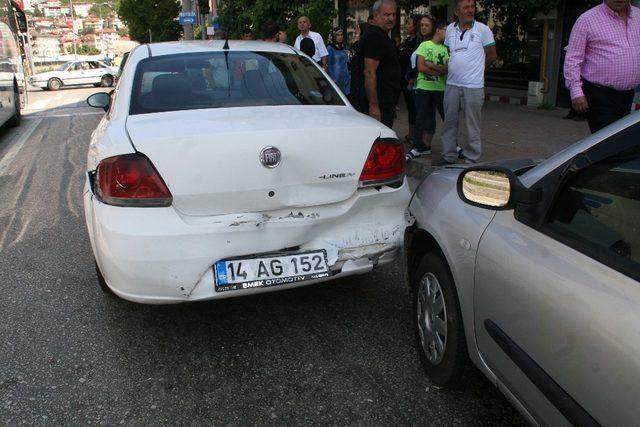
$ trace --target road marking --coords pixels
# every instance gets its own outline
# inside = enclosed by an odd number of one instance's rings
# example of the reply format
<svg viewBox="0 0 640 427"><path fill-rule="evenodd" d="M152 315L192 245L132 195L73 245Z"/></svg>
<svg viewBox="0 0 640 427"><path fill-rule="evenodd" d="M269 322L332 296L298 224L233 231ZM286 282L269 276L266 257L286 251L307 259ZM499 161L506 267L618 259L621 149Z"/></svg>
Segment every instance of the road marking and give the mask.
<svg viewBox="0 0 640 427"><path fill-rule="evenodd" d="M14 159L24 144L30 137L43 120L39 118L32 121L28 127L24 128L24 131L16 140L11 143L12 145L3 158L0 159L0 176L6 175L6 170L11 164Z"/></svg>

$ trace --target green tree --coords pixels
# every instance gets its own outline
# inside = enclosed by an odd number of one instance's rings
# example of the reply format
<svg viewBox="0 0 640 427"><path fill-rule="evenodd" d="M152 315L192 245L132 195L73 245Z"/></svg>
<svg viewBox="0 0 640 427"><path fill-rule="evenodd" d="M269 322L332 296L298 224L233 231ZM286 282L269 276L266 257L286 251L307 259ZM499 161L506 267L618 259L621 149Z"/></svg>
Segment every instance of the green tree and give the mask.
<svg viewBox="0 0 640 427"><path fill-rule="evenodd" d="M304 15L308 16L312 23L312 30L317 32L326 38L331 28L331 24L336 15L333 0L307 0L303 2L275 0L234 0L224 2L219 11L221 27L228 32L231 38L239 38L244 28L250 27L256 36L260 37L259 30L261 25L265 22L273 20L277 23L279 27L287 32L290 42L298 35L297 25L297 17Z"/></svg>
<svg viewBox="0 0 640 427"><path fill-rule="evenodd" d="M43 12L39 9L37 5L35 5L33 9L33 13L32 13L34 17L42 17L44 16Z"/></svg>
<svg viewBox="0 0 640 427"><path fill-rule="evenodd" d="M77 47L77 53L80 55L97 55L101 53L100 50L92 46L85 45L81 45ZM71 52L73 52L73 48L70 48Z"/></svg>
<svg viewBox="0 0 640 427"><path fill-rule="evenodd" d="M182 29L177 20L181 5L177 0L118 0L116 11L121 20L127 24L131 38L141 43L149 43L149 30L152 34L153 42L177 40L181 36Z"/></svg>
<svg viewBox="0 0 640 427"><path fill-rule="evenodd" d="M88 14L95 16L100 16L104 17L111 16L115 14L115 6L113 2L108 0L96 0L90 9Z"/></svg>

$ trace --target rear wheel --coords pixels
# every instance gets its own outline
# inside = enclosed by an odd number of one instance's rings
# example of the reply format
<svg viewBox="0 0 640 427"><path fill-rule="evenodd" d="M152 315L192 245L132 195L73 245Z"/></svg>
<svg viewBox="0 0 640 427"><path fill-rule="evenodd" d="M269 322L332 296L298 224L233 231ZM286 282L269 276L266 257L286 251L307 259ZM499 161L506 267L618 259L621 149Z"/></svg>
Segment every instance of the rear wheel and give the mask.
<svg viewBox="0 0 640 427"><path fill-rule="evenodd" d="M21 121L21 100L19 90L17 85L14 81L14 103L15 113L9 121L7 122L10 127L16 127L20 125Z"/></svg>
<svg viewBox="0 0 640 427"><path fill-rule="evenodd" d="M105 75L101 78L101 83L99 84L103 87L110 87L112 86L114 82L114 78L110 75Z"/></svg>
<svg viewBox="0 0 640 427"><path fill-rule="evenodd" d="M433 383L439 386L454 386L458 384L468 364L468 356L462 319L456 289L448 266L445 259L439 253L431 252L425 255L420 263L412 284L413 308L413 320L419 358L427 375Z"/></svg>
<svg viewBox="0 0 640 427"><path fill-rule="evenodd" d="M57 78L53 78L48 81L47 88L54 91L57 90L59 90L62 86L63 85L61 80Z"/></svg>

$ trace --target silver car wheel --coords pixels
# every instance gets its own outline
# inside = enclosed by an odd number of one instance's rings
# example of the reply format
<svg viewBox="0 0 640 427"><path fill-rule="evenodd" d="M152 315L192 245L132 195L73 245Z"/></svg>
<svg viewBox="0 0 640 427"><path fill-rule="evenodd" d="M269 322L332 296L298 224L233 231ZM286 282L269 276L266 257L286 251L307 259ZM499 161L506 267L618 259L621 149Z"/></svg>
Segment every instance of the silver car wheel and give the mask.
<svg viewBox="0 0 640 427"><path fill-rule="evenodd" d="M439 364L443 359L447 341L447 322L446 309L442 289L438 280L433 273L426 273L421 280L417 295L417 318L419 334L423 350L429 362L435 365Z"/></svg>

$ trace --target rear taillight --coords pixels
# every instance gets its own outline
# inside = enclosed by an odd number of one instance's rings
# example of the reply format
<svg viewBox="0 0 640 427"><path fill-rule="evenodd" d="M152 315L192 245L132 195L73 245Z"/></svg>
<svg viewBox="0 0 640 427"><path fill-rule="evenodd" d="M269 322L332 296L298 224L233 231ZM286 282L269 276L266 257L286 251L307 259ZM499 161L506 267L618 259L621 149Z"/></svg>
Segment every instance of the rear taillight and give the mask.
<svg viewBox="0 0 640 427"><path fill-rule="evenodd" d="M405 160L405 153L403 145L396 139L379 139L374 142L360 177L360 187L377 186L390 184L400 182L404 179L406 169Z"/></svg>
<svg viewBox="0 0 640 427"><path fill-rule="evenodd" d="M143 155L136 153L111 157L101 161L98 167L96 179L98 195L104 203L117 206L158 207L169 206L172 202L172 195L163 180L150 161Z"/></svg>

